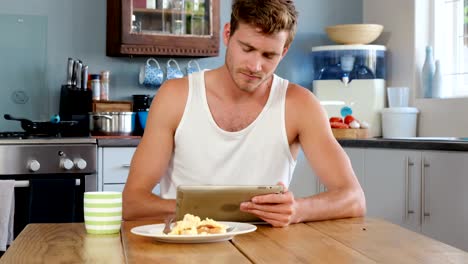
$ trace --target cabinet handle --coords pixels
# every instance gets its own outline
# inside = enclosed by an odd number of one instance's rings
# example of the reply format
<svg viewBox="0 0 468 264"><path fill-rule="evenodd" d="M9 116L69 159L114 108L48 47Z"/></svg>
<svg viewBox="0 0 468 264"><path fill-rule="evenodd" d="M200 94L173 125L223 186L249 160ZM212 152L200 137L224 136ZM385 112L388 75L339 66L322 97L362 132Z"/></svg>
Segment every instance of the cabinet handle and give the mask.
<svg viewBox="0 0 468 264"><path fill-rule="evenodd" d="M130 168L131 165L129 164L123 164L122 167L125 168Z"/></svg>
<svg viewBox="0 0 468 264"><path fill-rule="evenodd" d="M430 215L425 209L426 204L425 197L425 190L426 172L426 168L430 167L430 164L426 163L425 159L423 158L421 165L421 211L420 224L422 225L426 216L430 216Z"/></svg>
<svg viewBox="0 0 468 264"><path fill-rule="evenodd" d="M408 219L408 215L414 213L414 210L411 210L410 207L410 181L409 176L410 178L409 171L409 167L414 165L414 163L409 160L409 157L406 157L405 162L406 162L405 175L405 179L406 183L405 188L405 219Z"/></svg>

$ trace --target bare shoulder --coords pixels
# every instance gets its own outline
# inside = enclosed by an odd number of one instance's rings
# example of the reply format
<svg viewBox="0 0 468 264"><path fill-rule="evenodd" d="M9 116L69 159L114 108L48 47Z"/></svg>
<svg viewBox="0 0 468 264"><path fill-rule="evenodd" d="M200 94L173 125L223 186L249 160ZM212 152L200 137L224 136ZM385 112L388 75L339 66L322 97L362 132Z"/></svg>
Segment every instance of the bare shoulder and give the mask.
<svg viewBox="0 0 468 264"><path fill-rule="evenodd" d="M188 96L188 78L186 77L184 78L167 80L163 84L159 89L156 94L153 100L150 111L150 115L153 116L160 122L164 121L169 122L168 125L175 127L177 126L181 118L184 111Z"/></svg>
<svg viewBox="0 0 468 264"><path fill-rule="evenodd" d="M319 117L323 114L323 110L318 100L312 92L304 87L293 83L289 83L289 84L286 96L286 111L287 115L291 118L300 118L298 119L307 118L314 119L314 117ZM299 121L304 121L302 120L296 120Z"/></svg>

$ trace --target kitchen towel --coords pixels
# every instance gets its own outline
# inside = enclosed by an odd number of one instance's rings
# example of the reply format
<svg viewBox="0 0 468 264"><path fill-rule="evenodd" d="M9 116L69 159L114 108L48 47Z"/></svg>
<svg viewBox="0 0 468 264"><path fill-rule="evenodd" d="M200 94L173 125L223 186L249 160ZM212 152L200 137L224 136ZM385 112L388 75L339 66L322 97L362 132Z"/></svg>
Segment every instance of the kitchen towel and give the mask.
<svg viewBox="0 0 468 264"><path fill-rule="evenodd" d="M6 246L11 244L14 235L13 231L14 211L15 200L14 199L14 190L15 180L1 180L0 183L0 251L6 251Z"/></svg>
<svg viewBox="0 0 468 264"><path fill-rule="evenodd" d="M76 199L75 198L75 179L30 179L30 203L29 214L30 212L29 221L31 223L60 223L75 222Z"/></svg>

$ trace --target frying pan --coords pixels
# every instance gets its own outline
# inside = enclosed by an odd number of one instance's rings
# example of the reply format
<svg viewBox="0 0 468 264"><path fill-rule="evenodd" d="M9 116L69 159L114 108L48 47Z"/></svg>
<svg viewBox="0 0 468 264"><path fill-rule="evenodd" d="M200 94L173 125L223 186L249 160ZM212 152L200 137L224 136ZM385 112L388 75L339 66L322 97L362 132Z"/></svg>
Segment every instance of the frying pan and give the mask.
<svg viewBox="0 0 468 264"><path fill-rule="evenodd" d="M12 116L8 114L4 114L4 118L7 120L17 121L21 122L21 126L28 134L33 135L43 135L56 136L64 130L69 130L77 125L78 121L62 121L55 123L48 121L32 121L28 119L24 118L17 118Z"/></svg>

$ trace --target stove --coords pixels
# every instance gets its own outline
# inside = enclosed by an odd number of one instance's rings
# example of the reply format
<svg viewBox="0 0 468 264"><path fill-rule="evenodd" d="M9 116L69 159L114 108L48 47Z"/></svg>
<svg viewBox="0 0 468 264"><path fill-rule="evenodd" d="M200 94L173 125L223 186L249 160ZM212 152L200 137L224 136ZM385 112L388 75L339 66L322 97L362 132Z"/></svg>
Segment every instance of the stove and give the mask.
<svg viewBox="0 0 468 264"><path fill-rule="evenodd" d="M96 157L97 159L97 148L96 139L88 137L55 137L31 135L24 132L0 132L0 175L15 175L19 174L23 175L46 174L71 174L75 173L84 174L95 174L97 170Z"/></svg>
<svg viewBox="0 0 468 264"><path fill-rule="evenodd" d="M50 223L73 222L83 222L83 197L85 191L97 191L97 144L96 139L89 137L67 137L39 135L33 135L23 132L0 132L0 180L14 180L14 237L18 235L28 223Z"/></svg>

